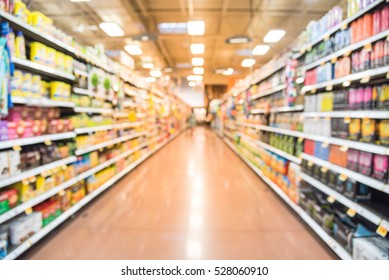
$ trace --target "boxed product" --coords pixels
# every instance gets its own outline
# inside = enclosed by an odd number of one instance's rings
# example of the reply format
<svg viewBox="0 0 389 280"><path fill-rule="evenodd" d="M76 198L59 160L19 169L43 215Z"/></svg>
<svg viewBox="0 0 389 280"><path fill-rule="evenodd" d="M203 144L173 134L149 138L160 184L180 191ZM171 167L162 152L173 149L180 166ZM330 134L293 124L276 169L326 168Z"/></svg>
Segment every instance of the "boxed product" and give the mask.
<svg viewBox="0 0 389 280"><path fill-rule="evenodd" d="M353 238L353 259L360 260L389 260L389 242L383 238L379 237L372 237L368 238Z"/></svg>
<svg viewBox="0 0 389 280"><path fill-rule="evenodd" d="M34 212L29 215L18 218L9 223L9 237L11 245L19 245L27 239L28 237L37 232L42 228L42 216L40 212Z"/></svg>
<svg viewBox="0 0 389 280"><path fill-rule="evenodd" d="M11 176L15 175L21 172L21 163L20 152L18 151L11 150L9 151L8 152L9 170L10 177Z"/></svg>
<svg viewBox="0 0 389 280"><path fill-rule="evenodd" d="M370 188L368 186L358 182L352 179L348 178L345 182L345 187L343 193L345 196L354 201L358 202L363 201L370 200L371 198Z"/></svg>
<svg viewBox="0 0 389 280"><path fill-rule="evenodd" d="M359 155L359 159L358 172L359 172L364 175L369 176L372 174L372 167L373 159L373 155L372 153L360 151Z"/></svg>
<svg viewBox="0 0 389 280"><path fill-rule="evenodd" d="M388 177L388 171L389 161L389 157L385 155L381 155L375 154L373 158L373 168L372 177L383 182L385 182Z"/></svg>
<svg viewBox="0 0 389 280"><path fill-rule="evenodd" d="M8 152L0 151L0 179L5 178L9 176L9 167L8 156Z"/></svg>
<svg viewBox="0 0 389 280"><path fill-rule="evenodd" d="M0 215L8 211L12 208L16 206L18 202L18 193L16 189L8 189L10 190L6 190L0 191Z"/></svg>
<svg viewBox="0 0 389 280"><path fill-rule="evenodd" d="M4 141L8 140L8 125L6 121L1 121L0 119L0 141Z"/></svg>
<svg viewBox="0 0 389 280"><path fill-rule="evenodd" d="M30 59L33 63L34 62L42 64L46 64L47 59L46 61L47 56L46 51L47 47L43 44L38 42L31 42L30 45Z"/></svg>
<svg viewBox="0 0 389 280"><path fill-rule="evenodd" d="M359 150L349 149L348 151L347 168L351 170L356 171L358 170L359 158Z"/></svg>
<svg viewBox="0 0 389 280"><path fill-rule="evenodd" d="M329 159L330 162L346 168L347 166L348 151L344 151L340 146L334 145L330 145Z"/></svg>

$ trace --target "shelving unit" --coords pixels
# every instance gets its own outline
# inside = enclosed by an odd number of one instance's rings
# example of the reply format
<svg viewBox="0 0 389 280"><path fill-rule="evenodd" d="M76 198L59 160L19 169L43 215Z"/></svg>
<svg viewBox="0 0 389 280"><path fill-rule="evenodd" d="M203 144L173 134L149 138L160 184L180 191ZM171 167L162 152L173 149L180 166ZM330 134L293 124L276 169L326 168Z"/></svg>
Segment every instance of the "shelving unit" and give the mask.
<svg viewBox="0 0 389 280"><path fill-rule="evenodd" d="M272 94L283 90L286 89L286 85L285 84L281 84L281 85L275 87L268 90L263 91L255 95L251 96L251 100L259 99L259 98L267 96Z"/></svg>
<svg viewBox="0 0 389 280"><path fill-rule="evenodd" d="M113 109L101 108L83 107L75 107L74 111L77 113L82 113L99 114L113 114Z"/></svg>
<svg viewBox="0 0 389 280"><path fill-rule="evenodd" d="M320 117L341 118L361 118L382 119L389 119L389 112L387 111L361 111L355 110L357 111L337 111L315 112L304 112L303 115L306 118L310 117L313 118Z"/></svg>
<svg viewBox="0 0 389 280"><path fill-rule="evenodd" d="M238 151L231 142L226 139L223 139L226 144L256 173L286 204L312 229L321 239L324 242L338 255L341 259L348 260L352 258L350 254L333 238L312 219L303 209L291 201L289 197L273 182L265 176L263 174L261 171L242 155Z"/></svg>
<svg viewBox="0 0 389 280"><path fill-rule="evenodd" d="M58 107L69 108L73 108L75 107L74 103L65 101L58 101L45 98L28 98L24 97L12 96L11 99L12 103L17 104L21 104L29 106L42 107Z"/></svg>
<svg viewBox="0 0 389 280"><path fill-rule="evenodd" d="M13 139L15 140L0 141L0 149L4 149L22 146L24 146L42 143L61 140L70 139L74 138L77 135L73 132L64 132L66 133L52 134L51 134L39 136L27 138Z"/></svg>

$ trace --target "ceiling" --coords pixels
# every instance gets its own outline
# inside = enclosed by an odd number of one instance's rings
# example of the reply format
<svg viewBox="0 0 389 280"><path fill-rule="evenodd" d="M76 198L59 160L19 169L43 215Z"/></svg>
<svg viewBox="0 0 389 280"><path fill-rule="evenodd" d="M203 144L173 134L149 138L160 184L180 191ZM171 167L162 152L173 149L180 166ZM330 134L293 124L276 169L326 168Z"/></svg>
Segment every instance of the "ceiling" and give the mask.
<svg viewBox="0 0 389 280"><path fill-rule="evenodd" d="M193 56L190 52L189 47L191 43L205 43L205 52L202 56L205 60L205 69L204 80L205 84L227 84L228 78L224 76L214 74L214 69L231 67L236 70L235 76L244 76L254 69L241 68L241 61L247 57L236 54L237 50L247 49L251 50L256 44L263 44L263 38L270 29L284 29L287 33L278 43L270 44L271 48L267 55L254 57L257 61L253 68L257 68L264 64L279 52L299 34L305 28L309 21L318 19L334 6L339 5L345 8L345 0L108 0L96 0L74 3L69 0L31 0L28 8L38 10L52 18L57 26L75 38L80 42L87 45L104 44L106 50L122 50L133 35L148 33L154 33L158 35L158 39L154 42L141 42L143 55L153 57L155 65L161 68L172 67L175 71L171 73L171 77L184 77L192 73L192 68L183 69L176 66L180 64L190 64ZM186 22L190 20L205 20L205 36L190 36L186 34L159 34L157 24L163 22ZM97 27L103 21L116 22L125 32L125 37L110 37ZM244 34L252 37L253 41L247 44L231 45L225 44L225 39L236 34ZM140 65L140 57L135 57L137 64L137 70L143 71L144 76L148 74ZM74 31L78 28L85 31L81 32Z"/></svg>

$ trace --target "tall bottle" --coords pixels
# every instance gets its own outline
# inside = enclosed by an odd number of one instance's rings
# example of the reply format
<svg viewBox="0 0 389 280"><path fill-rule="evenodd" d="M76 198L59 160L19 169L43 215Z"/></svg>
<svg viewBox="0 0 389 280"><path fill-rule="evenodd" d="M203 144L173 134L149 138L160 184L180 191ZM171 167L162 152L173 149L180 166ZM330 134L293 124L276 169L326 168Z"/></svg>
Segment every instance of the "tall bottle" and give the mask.
<svg viewBox="0 0 389 280"><path fill-rule="evenodd" d="M25 40L22 32L18 30L15 42L15 57L17 57L22 59L26 59L26 53Z"/></svg>

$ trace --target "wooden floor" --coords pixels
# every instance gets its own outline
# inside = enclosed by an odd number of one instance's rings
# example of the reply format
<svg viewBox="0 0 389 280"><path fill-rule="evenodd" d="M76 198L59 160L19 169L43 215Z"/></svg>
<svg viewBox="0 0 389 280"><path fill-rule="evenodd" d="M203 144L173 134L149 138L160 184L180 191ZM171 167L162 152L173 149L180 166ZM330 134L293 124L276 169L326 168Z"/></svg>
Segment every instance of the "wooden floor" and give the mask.
<svg viewBox="0 0 389 280"><path fill-rule="evenodd" d="M200 127L195 130L193 137L184 133L137 168L74 218L22 257L26 259L333 259L333 255L297 217L278 198L257 176L254 172L217 137L213 131Z"/></svg>

